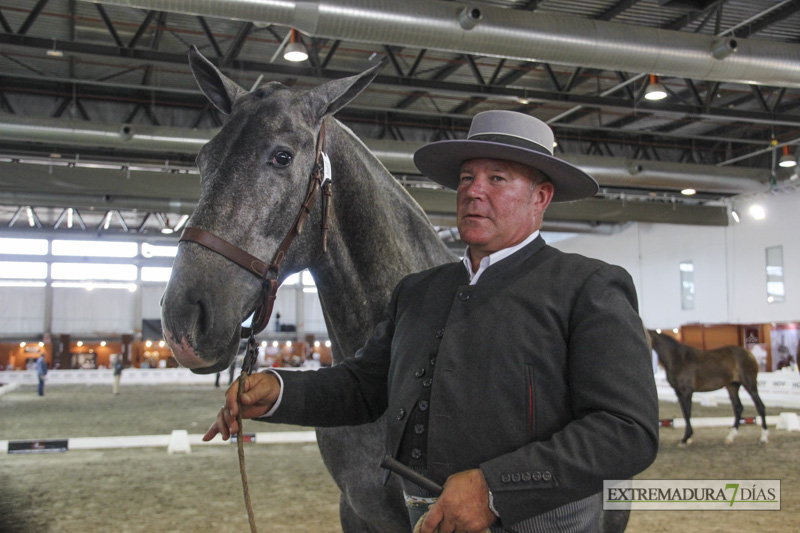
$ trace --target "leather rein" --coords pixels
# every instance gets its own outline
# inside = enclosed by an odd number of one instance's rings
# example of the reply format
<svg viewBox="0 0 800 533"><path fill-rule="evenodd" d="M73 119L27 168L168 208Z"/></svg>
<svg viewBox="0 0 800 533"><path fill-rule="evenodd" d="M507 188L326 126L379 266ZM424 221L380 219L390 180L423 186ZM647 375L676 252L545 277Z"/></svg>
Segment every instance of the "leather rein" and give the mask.
<svg viewBox="0 0 800 533"><path fill-rule="evenodd" d="M262 280L262 293L261 302L255 312L250 328L242 328L241 338L251 337L260 332L267 326L271 316L278 288L278 277L281 265L295 237L301 234L306 220L313 208L317 191L321 190L322 200L322 252L327 253L327 236L330 202L332 195L330 174L326 175L326 165L331 166L325 154L325 125L323 121L317 140L315 163L309 178L306 195L293 224L284 238L269 264L252 255L246 251L203 229L195 227L185 228L179 240L195 242L219 254L240 266Z"/></svg>

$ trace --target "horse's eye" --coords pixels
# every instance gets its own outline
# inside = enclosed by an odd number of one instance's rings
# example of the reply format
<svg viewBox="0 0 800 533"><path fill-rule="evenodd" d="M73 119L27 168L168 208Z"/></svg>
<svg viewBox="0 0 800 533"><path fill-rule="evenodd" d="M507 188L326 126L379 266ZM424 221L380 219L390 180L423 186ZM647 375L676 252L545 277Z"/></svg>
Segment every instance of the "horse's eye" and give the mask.
<svg viewBox="0 0 800 533"><path fill-rule="evenodd" d="M279 151L274 154L270 162L273 165L280 168L284 168L288 166L291 162L293 158L292 154L288 152L284 151Z"/></svg>

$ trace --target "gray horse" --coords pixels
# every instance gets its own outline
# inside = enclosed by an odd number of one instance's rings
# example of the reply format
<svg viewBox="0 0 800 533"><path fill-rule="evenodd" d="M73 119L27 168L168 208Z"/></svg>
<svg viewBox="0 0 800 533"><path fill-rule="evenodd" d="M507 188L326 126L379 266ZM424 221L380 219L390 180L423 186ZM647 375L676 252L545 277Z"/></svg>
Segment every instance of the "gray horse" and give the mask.
<svg viewBox="0 0 800 533"><path fill-rule="evenodd" d="M297 215L314 161L316 140L323 120L333 183L327 252L322 255L321 202L316 203L300 236L293 242L281 267L279 282L292 273L308 268L316 281L332 346L333 362L338 363L362 346L382 317L394 286L406 274L456 259L443 244L421 208L351 131L331 116L370 84L380 67L346 79L332 81L303 93L273 82L248 92L223 75L195 49L189 53L191 67L202 91L228 118L221 131L200 151L197 161L203 178L200 201L187 226L205 229L259 258L271 258ZM242 322L258 306L262 288L258 278L215 252L192 242L182 242L162 304L162 320L167 341L179 363L198 373L215 373L228 368L238 348ZM344 532L407 532L410 524L398 483L392 480L384 490L379 462L384 452L384 419L359 427L317 429L319 448L328 469L341 491L340 512Z"/></svg>
<svg viewBox="0 0 800 533"><path fill-rule="evenodd" d="M188 226L210 232L257 257L269 260L280 246L301 205L315 157L315 144L324 121L332 172L333 194L327 252L323 254L322 209L319 203L311 211L304 230L292 244L281 266L279 281L307 267L316 281L336 364L360 348L383 316L393 287L404 275L456 259L444 246L421 208L350 130L331 116L359 94L377 74L378 66L350 78L331 81L306 92L292 90L278 83L270 83L248 92L226 77L194 48L188 58L201 91L228 119L220 132L201 151L197 160L202 176L202 194ZM214 373L229 367L239 345L242 321L259 305L262 293L261 280L223 256L193 242L181 242L162 304L164 335L179 363L197 373ZM381 486L382 473L378 466L383 453L385 419L358 427L317 429L318 444L326 466L341 491L340 513L343 532L406 533L410 528L399 485L393 475L386 487ZM623 531L628 513L616 513L620 520L603 531Z"/></svg>

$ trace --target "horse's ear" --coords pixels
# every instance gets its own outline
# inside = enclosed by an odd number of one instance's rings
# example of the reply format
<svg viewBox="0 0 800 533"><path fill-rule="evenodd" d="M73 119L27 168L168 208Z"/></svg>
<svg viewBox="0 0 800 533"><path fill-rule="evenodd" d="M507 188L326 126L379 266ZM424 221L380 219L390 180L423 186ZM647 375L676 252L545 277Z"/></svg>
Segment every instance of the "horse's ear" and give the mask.
<svg viewBox="0 0 800 533"><path fill-rule="evenodd" d="M223 74L207 59L200 53L196 46L192 45L189 51L189 62L196 81L201 90L211 103L227 116L231 113L235 99L248 92Z"/></svg>
<svg viewBox="0 0 800 533"><path fill-rule="evenodd" d="M308 92L308 99L319 120L338 111L364 90L374 79L385 63L381 62L360 74L349 77L328 82L313 89Z"/></svg>

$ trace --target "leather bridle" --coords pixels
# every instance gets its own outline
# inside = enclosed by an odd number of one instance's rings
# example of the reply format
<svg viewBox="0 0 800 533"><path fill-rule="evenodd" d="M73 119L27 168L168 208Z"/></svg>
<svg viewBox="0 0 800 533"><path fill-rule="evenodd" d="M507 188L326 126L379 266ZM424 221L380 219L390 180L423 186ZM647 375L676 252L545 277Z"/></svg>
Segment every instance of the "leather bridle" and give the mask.
<svg viewBox="0 0 800 533"><path fill-rule="evenodd" d="M281 265L295 237L301 234L306 220L313 207L317 191L321 189L322 201L322 253L327 252L327 238L328 222L332 192L330 178L325 176L325 166L327 159L325 155L325 125L323 121L317 141L315 163L310 175L306 195L295 220L274 255L269 265L242 249L207 231L196 227L186 227L179 240L195 242L219 254L240 266L262 280L262 293L261 302L255 312L250 328L242 328L242 338L251 337L260 332L266 327L271 316L278 288L278 277Z"/></svg>

